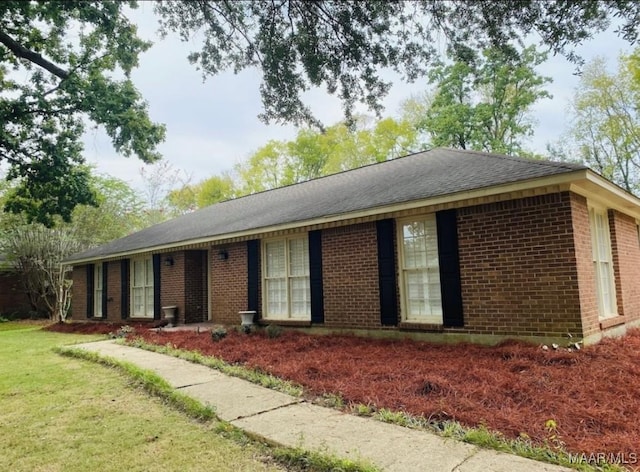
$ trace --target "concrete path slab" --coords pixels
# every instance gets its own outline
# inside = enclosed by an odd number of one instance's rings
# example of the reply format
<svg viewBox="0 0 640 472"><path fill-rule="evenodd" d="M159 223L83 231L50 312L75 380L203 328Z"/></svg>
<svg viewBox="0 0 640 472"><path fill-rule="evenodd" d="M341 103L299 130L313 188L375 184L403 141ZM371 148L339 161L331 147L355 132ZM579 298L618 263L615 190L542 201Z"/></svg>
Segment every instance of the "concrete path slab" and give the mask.
<svg viewBox="0 0 640 472"><path fill-rule="evenodd" d="M331 453L339 457L368 461L387 472L421 472L426 471L449 472L508 472L520 470L531 472L571 472L569 469L477 447L441 437L426 431L414 430L380 422L370 418L359 417L310 404L292 396L286 395L184 360L118 344L113 341L102 341L73 346L134 364L162 376L174 387L205 404L215 407L218 416L250 434L264 439L273 444Z"/></svg>
<svg viewBox="0 0 640 472"><path fill-rule="evenodd" d="M215 407L216 415L226 421L231 421L299 403L300 399L269 389L252 384L240 379L231 377L227 377L223 379L186 387L180 390L206 405Z"/></svg>
<svg viewBox="0 0 640 472"><path fill-rule="evenodd" d="M478 449L477 453L470 457L452 471L455 472L506 472L523 471L550 472L569 471L573 470L554 465L536 461L521 457L491 450L482 449Z"/></svg>
<svg viewBox="0 0 640 472"><path fill-rule="evenodd" d="M76 345L74 347L98 353L98 354L133 363L139 367L153 372L165 379L172 387L179 388L227 378L228 377L213 369L170 356L118 344L110 340Z"/></svg>
<svg viewBox="0 0 640 472"><path fill-rule="evenodd" d="M286 446L315 450L325 450L340 457L347 457L353 460L366 459L387 471L452 471L477 451L476 447L455 441L441 438L435 435L369 419L346 414L335 410L304 403L233 421L232 424L249 433Z"/></svg>

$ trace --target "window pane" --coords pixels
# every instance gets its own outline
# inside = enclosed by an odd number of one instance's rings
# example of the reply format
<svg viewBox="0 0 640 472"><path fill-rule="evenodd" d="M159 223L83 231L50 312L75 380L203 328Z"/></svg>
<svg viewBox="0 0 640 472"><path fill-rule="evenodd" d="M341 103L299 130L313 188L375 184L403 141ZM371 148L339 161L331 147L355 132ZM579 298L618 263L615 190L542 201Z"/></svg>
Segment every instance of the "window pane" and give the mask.
<svg viewBox="0 0 640 472"><path fill-rule="evenodd" d="M94 316L98 317L102 317L103 316L102 309L102 290L95 290L94 301Z"/></svg>
<svg viewBox="0 0 640 472"><path fill-rule="evenodd" d="M144 285L144 272L145 268L144 261L137 260L139 261L133 261L133 287L140 287Z"/></svg>
<svg viewBox="0 0 640 472"><path fill-rule="evenodd" d="M93 312L94 316L99 317L103 317L102 308L103 279L102 264L96 264L94 272L94 303Z"/></svg>
<svg viewBox="0 0 640 472"><path fill-rule="evenodd" d="M442 316L438 253L437 230L435 215L429 215L422 220L403 224L403 270L405 294L406 317L414 319L429 316ZM428 322L442 322L435 319Z"/></svg>
<svg viewBox="0 0 640 472"><path fill-rule="evenodd" d="M310 297L310 281L309 277L291 278L291 312L292 316L303 316L310 315L311 310Z"/></svg>
<svg viewBox="0 0 640 472"><path fill-rule="evenodd" d="M287 293L286 278L279 278L277 279L268 279L266 284L267 290L267 311L269 316L278 316L287 315Z"/></svg>
<svg viewBox="0 0 640 472"><path fill-rule="evenodd" d="M310 291L308 243L307 237L266 242L264 246L264 254L265 266L264 270L265 304L266 318L310 317Z"/></svg>
<svg viewBox="0 0 640 472"><path fill-rule="evenodd" d="M143 290L145 290L146 300L146 316L149 317L153 317L154 315L154 292L152 287L148 287Z"/></svg>
<svg viewBox="0 0 640 472"><path fill-rule="evenodd" d="M427 270L415 270L417 271L406 272L406 293L408 309L411 316L432 315L442 315L441 304L440 282L438 273Z"/></svg>
<svg viewBox="0 0 640 472"><path fill-rule="evenodd" d="M309 274L308 244L307 239L298 239L289 241L289 276L304 276Z"/></svg>
<svg viewBox="0 0 640 472"><path fill-rule="evenodd" d="M153 262L151 257L144 259L134 260L131 262L132 266L132 273L131 308L132 316L137 317L145 317L149 318L154 316L154 303L153 280Z"/></svg>
<svg viewBox="0 0 640 472"><path fill-rule="evenodd" d="M146 280L144 281L144 285L149 286L153 286L153 279L154 281L153 272L153 263L151 258L149 258L145 260L146 273Z"/></svg>
<svg viewBox="0 0 640 472"><path fill-rule="evenodd" d="M133 316L144 316L144 289L136 287L132 291L133 297L132 303L133 301Z"/></svg>
<svg viewBox="0 0 640 472"><path fill-rule="evenodd" d="M267 243L265 247L266 251L266 277L281 277L286 275L285 245L285 241L279 241Z"/></svg>
<svg viewBox="0 0 640 472"><path fill-rule="evenodd" d="M102 264L99 264L95 266L95 278L94 276L96 290L97 289L101 289L103 285Z"/></svg>
<svg viewBox="0 0 640 472"><path fill-rule="evenodd" d="M612 274L610 264L606 262L601 262L597 265L599 266L599 270L597 273L597 278L600 278L599 283L601 290L602 304L606 315L606 312L610 312L613 306L612 299L611 286L610 282Z"/></svg>
<svg viewBox="0 0 640 472"><path fill-rule="evenodd" d="M592 208L589 210L592 245L594 274L596 279L596 292L600 317L605 318L616 313L615 289L613 279L613 272L611 257L611 245L609 233L608 218L606 211L599 210Z"/></svg>

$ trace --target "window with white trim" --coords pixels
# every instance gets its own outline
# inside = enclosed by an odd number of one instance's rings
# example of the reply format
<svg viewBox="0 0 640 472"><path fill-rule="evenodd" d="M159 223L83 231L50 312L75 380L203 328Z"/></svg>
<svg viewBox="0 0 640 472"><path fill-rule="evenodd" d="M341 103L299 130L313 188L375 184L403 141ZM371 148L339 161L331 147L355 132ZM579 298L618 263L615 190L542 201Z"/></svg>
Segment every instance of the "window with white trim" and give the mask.
<svg viewBox="0 0 640 472"><path fill-rule="evenodd" d="M152 257L141 259L136 259L131 261L131 316L138 318L153 318L154 314L154 301L153 268Z"/></svg>
<svg viewBox="0 0 640 472"><path fill-rule="evenodd" d="M103 317L102 303L103 297L103 265L99 263L94 265L94 294L93 298L94 302L94 317Z"/></svg>
<svg viewBox="0 0 640 472"><path fill-rule="evenodd" d="M437 227L435 213L418 218L399 222L400 262L400 268L403 320L411 322L415 322L439 324L443 324L443 317L438 254Z"/></svg>
<svg viewBox="0 0 640 472"><path fill-rule="evenodd" d="M606 209L602 209L591 207L589 209L589 216L592 245L593 262L596 282L596 293L598 304L599 317L602 319L608 318L617 314L616 296L614 279L610 236L608 216Z"/></svg>
<svg viewBox="0 0 640 472"><path fill-rule="evenodd" d="M311 310L308 239L306 235L304 237L288 238L263 242L263 273L264 315L265 319L290 319L311 320Z"/></svg>

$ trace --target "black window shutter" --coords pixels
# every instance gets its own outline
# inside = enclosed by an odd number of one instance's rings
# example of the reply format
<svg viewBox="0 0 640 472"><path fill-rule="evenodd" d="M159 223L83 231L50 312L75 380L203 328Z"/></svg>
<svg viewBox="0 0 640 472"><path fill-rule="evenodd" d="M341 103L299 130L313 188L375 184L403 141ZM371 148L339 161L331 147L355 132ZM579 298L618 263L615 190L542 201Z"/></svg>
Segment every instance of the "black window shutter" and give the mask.
<svg viewBox="0 0 640 472"><path fill-rule="evenodd" d="M247 310L259 312L259 293L260 275L259 270L260 248L260 241L256 239L247 241L247 268L248 282L247 293L248 297L247 302Z"/></svg>
<svg viewBox="0 0 640 472"><path fill-rule="evenodd" d="M376 221L377 239L379 280L380 303L380 316L381 324L385 326L395 326L398 322L397 293L397 287L395 261L394 224L393 218Z"/></svg>
<svg viewBox="0 0 640 472"><path fill-rule="evenodd" d="M463 309L461 289L460 269L457 228L457 214L455 209L441 211L436 213L438 245L443 316L443 323L445 327L464 327Z"/></svg>
<svg viewBox="0 0 640 472"><path fill-rule="evenodd" d="M94 294L95 296L94 287L94 278L95 268L94 264L86 264L86 281L87 299L86 314L87 318L93 317L94 307Z"/></svg>
<svg viewBox="0 0 640 472"><path fill-rule="evenodd" d="M311 319L312 323L324 323L324 304L323 283L322 260L322 235L321 230L309 231L309 260L310 282L311 308Z"/></svg>
<svg viewBox="0 0 640 472"><path fill-rule="evenodd" d="M121 315L122 319L126 319L129 317L130 301L130 284L129 276L130 259L122 259L121 262Z"/></svg>
<svg viewBox="0 0 640 472"><path fill-rule="evenodd" d="M162 310L161 303L161 254L154 254L152 257L153 268L154 298L154 319L158 320L161 319Z"/></svg>
<svg viewBox="0 0 640 472"><path fill-rule="evenodd" d="M107 319L107 308L108 310L107 304L108 296L107 292L108 288L108 262L102 262L102 298L101 302L102 306L102 317Z"/></svg>

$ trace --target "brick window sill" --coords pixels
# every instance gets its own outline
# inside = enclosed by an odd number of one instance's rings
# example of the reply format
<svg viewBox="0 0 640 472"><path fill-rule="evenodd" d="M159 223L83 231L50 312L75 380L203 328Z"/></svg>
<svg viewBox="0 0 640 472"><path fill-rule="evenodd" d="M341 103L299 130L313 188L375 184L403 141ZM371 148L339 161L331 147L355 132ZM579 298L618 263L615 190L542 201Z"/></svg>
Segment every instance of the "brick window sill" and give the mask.
<svg viewBox="0 0 640 472"><path fill-rule="evenodd" d="M600 328L601 330L605 330L612 327L620 325L625 324L627 320L627 317L623 315L617 315L619 316L614 316L600 321Z"/></svg>
<svg viewBox="0 0 640 472"><path fill-rule="evenodd" d="M263 319L259 319L257 323L261 326L276 325L286 327L311 327L311 320L277 320Z"/></svg>
<svg viewBox="0 0 640 472"><path fill-rule="evenodd" d="M445 331L443 325L438 324L424 323L402 322L398 324L398 329L405 331L418 331L441 332Z"/></svg>

